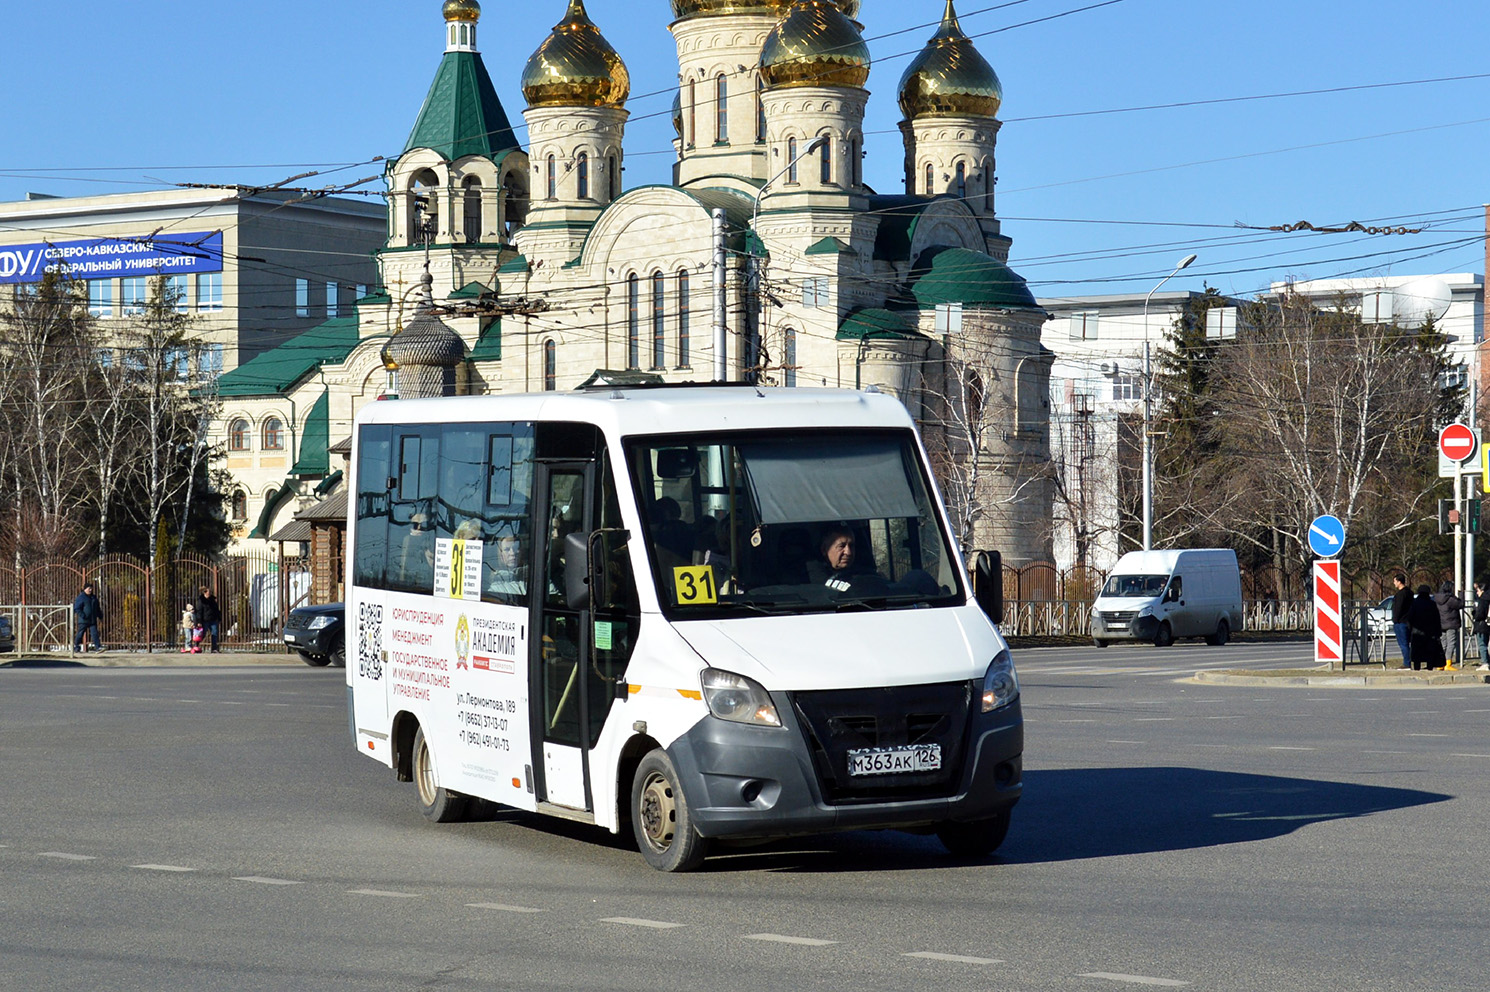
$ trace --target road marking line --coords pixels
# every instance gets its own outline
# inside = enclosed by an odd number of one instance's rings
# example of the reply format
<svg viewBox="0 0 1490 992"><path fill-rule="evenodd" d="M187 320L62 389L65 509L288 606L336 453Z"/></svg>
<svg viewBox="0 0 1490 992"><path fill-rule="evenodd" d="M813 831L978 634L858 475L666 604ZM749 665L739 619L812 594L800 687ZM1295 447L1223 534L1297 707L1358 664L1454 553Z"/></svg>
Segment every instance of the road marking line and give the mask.
<svg viewBox="0 0 1490 992"><path fill-rule="evenodd" d="M137 864L129 867L139 869L172 872L193 872L197 869L187 867L159 864Z"/></svg>
<svg viewBox="0 0 1490 992"><path fill-rule="evenodd" d="M1317 749L1313 747L1295 746L1271 746L1267 749L1278 750L1303 751L1311 751Z"/></svg>
<svg viewBox="0 0 1490 992"><path fill-rule="evenodd" d="M1407 751L1399 750L1363 750L1359 753L1370 754L1388 754L1392 755L1409 753Z"/></svg>
<svg viewBox="0 0 1490 992"><path fill-rule="evenodd" d="M1231 745L1221 744L1201 743L1197 743L1192 746L1215 748L1228 748L1232 747Z"/></svg>
<svg viewBox="0 0 1490 992"><path fill-rule="evenodd" d="M1134 722L1169 722L1174 720L1176 718L1168 717L1140 717L1134 718Z"/></svg>
<svg viewBox="0 0 1490 992"><path fill-rule="evenodd" d="M1461 711L1464 713L1490 713L1490 709L1468 709Z"/></svg>
<svg viewBox="0 0 1490 992"><path fill-rule="evenodd" d="M1207 716L1206 719L1213 720L1226 720L1243 719L1248 718L1244 715L1218 715L1214 716Z"/></svg>
<svg viewBox="0 0 1490 992"><path fill-rule="evenodd" d="M1171 979L1113 973L1098 972L1079 975L1076 977L1096 978L1128 983L1158 986L1188 986L1189 982Z"/></svg>
<svg viewBox="0 0 1490 992"><path fill-rule="evenodd" d="M1471 758L1490 758L1490 755L1484 754L1453 753L1449 756Z"/></svg>
<svg viewBox="0 0 1490 992"><path fill-rule="evenodd" d="M637 918L621 917L601 918L600 922L660 929L668 929L686 926L686 924Z"/></svg>
<svg viewBox="0 0 1490 992"><path fill-rule="evenodd" d="M1412 737L1420 737L1443 738L1451 736L1447 734L1427 733L1409 733L1405 736Z"/></svg>
<svg viewBox="0 0 1490 992"><path fill-rule="evenodd" d="M97 860L95 856L91 856L61 852L40 852L37 856L77 861Z"/></svg>
<svg viewBox="0 0 1490 992"><path fill-rule="evenodd" d="M806 946L825 946L838 943L837 941L764 933L744 935L744 939L785 943Z"/></svg>
<svg viewBox="0 0 1490 992"><path fill-rule="evenodd" d="M1141 741L1123 740L1109 740L1105 743L1119 744L1142 745L1146 742Z"/></svg>
<svg viewBox="0 0 1490 992"><path fill-rule="evenodd" d="M348 890L350 894L355 894L389 898L421 898L418 894L369 889L359 889L355 890Z"/></svg>
<svg viewBox="0 0 1490 992"><path fill-rule="evenodd" d="M471 908L476 908L515 913L525 913L529 914L542 912L542 909L495 903L473 903L465 905Z"/></svg>
<svg viewBox="0 0 1490 992"><path fill-rule="evenodd" d="M1003 963L1003 959L994 959L927 951L903 953L902 956L955 963L977 964L983 965Z"/></svg>
<svg viewBox="0 0 1490 992"><path fill-rule="evenodd" d="M294 885L305 884L301 881L261 876L236 876L232 878L236 880L261 884L276 885Z"/></svg>
<svg viewBox="0 0 1490 992"><path fill-rule="evenodd" d="M1060 723L1092 723L1097 722L1093 719L1085 718L1067 718L1053 721Z"/></svg>

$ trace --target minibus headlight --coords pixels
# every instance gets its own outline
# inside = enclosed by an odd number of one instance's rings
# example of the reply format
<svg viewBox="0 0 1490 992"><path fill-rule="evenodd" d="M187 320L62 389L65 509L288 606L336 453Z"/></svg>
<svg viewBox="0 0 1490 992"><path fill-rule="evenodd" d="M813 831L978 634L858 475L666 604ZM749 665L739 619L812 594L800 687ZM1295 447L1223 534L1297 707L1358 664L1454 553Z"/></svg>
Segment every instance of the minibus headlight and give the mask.
<svg viewBox="0 0 1490 992"><path fill-rule="evenodd" d="M985 713L1007 706L1020 695L1017 677L1010 652L1006 647L998 653L990 664L983 681L981 709Z"/></svg>
<svg viewBox="0 0 1490 992"><path fill-rule="evenodd" d="M701 681L703 696L713 715L727 721L763 726L780 727L781 721L769 695L763 687L753 680L733 673L710 668L703 671Z"/></svg>

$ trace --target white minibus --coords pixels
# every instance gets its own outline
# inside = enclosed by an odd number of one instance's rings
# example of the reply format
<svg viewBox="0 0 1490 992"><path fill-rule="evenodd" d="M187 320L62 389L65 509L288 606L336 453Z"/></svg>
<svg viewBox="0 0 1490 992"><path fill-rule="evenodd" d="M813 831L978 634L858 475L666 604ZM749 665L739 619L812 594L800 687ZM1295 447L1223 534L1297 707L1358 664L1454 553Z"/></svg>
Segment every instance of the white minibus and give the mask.
<svg viewBox="0 0 1490 992"><path fill-rule="evenodd" d="M565 393L383 401L356 414L347 561L348 687L351 725L358 749L416 785L422 813L436 822L460 819L473 798L633 833L645 860L664 872L695 868L712 845L856 828L893 828L934 833L958 856L986 855L1001 844L1020 793L1023 729L1017 675L1006 643L986 612L1000 596L995 578L972 591L912 420L897 400L877 392L720 386L609 387Z"/></svg>
<svg viewBox="0 0 1490 992"><path fill-rule="evenodd" d="M1225 645L1232 634L1243 630L1243 605L1239 569L1235 552L1230 549L1186 549L1126 552L1117 562L1093 605L1091 617L1093 641L1101 648L1116 640L1149 641L1161 647L1171 645L1176 638L1204 638L1210 645Z"/></svg>

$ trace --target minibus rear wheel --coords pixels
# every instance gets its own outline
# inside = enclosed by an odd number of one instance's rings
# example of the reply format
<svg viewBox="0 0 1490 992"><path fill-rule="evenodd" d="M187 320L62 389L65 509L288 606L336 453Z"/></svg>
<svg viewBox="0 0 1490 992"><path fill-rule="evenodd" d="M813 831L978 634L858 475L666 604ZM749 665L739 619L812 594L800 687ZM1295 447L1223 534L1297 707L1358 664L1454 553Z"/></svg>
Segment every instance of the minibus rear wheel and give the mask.
<svg viewBox="0 0 1490 992"><path fill-rule="evenodd" d="M643 757L635 772L631 795L631 821L639 850L649 864L660 871L673 872L693 870L701 864L707 852L707 843L694 829L692 817L675 768L665 751L657 748Z"/></svg>
<svg viewBox="0 0 1490 992"><path fill-rule="evenodd" d="M469 805L468 797L453 793L439 785L435 761L421 726L415 733L412 756L413 777L416 784L421 813L432 822L451 822L464 819Z"/></svg>
<svg viewBox="0 0 1490 992"><path fill-rule="evenodd" d="M947 822L937 826L936 835L947 850L956 857L969 858L985 856L997 850L1005 840L1010 824L1010 813L1006 811L993 818L969 822Z"/></svg>

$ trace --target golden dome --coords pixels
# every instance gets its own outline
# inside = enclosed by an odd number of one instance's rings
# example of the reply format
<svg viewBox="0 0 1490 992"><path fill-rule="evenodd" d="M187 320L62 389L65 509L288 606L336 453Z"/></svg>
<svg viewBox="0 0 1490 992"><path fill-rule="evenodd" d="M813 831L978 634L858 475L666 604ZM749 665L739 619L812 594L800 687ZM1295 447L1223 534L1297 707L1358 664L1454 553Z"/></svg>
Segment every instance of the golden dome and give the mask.
<svg viewBox="0 0 1490 992"><path fill-rule="evenodd" d="M672 0L671 6L675 17L680 19L697 15L717 15L766 12L780 14L791 6L792 0ZM860 0L835 0L837 7L850 18L856 16L861 5Z"/></svg>
<svg viewBox="0 0 1490 992"><path fill-rule="evenodd" d="M443 17L448 22L466 21L473 22L479 20L481 9L478 0L446 0L443 6Z"/></svg>
<svg viewBox="0 0 1490 992"><path fill-rule="evenodd" d="M529 107L562 106L621 107L629 94L629 75L622 60L587 16L582 0L571 0L566 15L528 60L521 77L521 89Z"/></svg>
<svg viewBox="0 0 1490 992"><path fill-rule="evenodd" d="M760 73L767 87L816 86L839 87L862 87L867 80L870 68L870 54L856 24L830 0L798 0L766 37L760 56Z"/></svg>
<svg viewBox="0 0 1490 992"><path fill-rule="evenodd" d="M947 0L946 9L941 25L923 49L906 68L899 85L899 103L908 120L928 116L952 116L995 117L1002 103L1002 85L990 64L981 56L961 29L951 0Z"/></svg>

